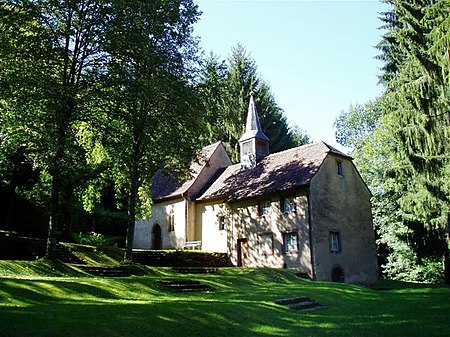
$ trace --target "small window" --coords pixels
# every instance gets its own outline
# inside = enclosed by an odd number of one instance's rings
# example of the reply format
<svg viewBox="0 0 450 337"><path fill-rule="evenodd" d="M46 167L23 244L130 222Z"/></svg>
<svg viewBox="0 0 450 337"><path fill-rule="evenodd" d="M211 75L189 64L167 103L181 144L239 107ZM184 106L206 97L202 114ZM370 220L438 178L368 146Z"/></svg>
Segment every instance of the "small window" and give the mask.
<svg viewBox="0 0 450 337"><path fill-rule="evenodd" d="M295 207L294 198L292 197L285 197L287 198L282 198L280 203L281 209L282 212L285 213L295 212Z"/></svg>
<svg viewBox="0 0 450 337"><path fill-rule="evenodd" d="M285 252L298 251L298 236L297 232L293 232L289 233L285 233L284 236L284 250Z"/></svg>
<svg viewBox="0 0 450 337"><path fill-rule="evenodd" d="M344 178L343 165L342 161L337 161L336 164L337 169L337 173L338 177Z"/></svg>
<svg viewBox="0 0 450 337"><path fill-rule="evenodd" d="M168 217L168 230L169 232L173 232L175 229L174 212L175 211L171 210Z"/></svg>
<svg viewBox="0 0 450 337"><path fill-rule="evenodd" d="M271 206L271 202L269 201L264 201L259 204L259 215L262 216L266 216L270 215Z"/></svg>
<svg viewBox="0 0 450 337"><path fill-rule="evenodd" d="M340 233L335 231L330 231L329 236L330 252L333 253L340 253L342 249L340 235Z"/></svg>
<svg viewBox="0 0 450 337"><path fill-rule="evenodd" d="M225 217L223 216L218 216L218 224L219 230L225 230Z"/></svg>

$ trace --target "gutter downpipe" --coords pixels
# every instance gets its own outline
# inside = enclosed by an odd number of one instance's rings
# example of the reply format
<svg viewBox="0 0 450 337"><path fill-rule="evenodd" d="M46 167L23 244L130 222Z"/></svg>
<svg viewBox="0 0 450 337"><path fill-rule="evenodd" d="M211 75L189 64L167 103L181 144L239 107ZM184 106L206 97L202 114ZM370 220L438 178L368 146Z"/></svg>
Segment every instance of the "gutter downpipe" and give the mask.
<svg viewBox="0 0 450 337"><path fill-rule="evenodd" d="M307 195L308 207L308 224L310 251L312 278L314 280L316 280L316 272L314 248L313 232L312 223L312 207L310 197L310 186L307 186L306 191Z"/></svg>
<svg viewBox="0 0 450 337"><path fill-rule="evenodd" d="M188 204L189 202L188 198L185 193L180 194L185 201L185 245L187 241L188 243L188 238L189 220L189 214L188 210L189 206Z"/></svg>

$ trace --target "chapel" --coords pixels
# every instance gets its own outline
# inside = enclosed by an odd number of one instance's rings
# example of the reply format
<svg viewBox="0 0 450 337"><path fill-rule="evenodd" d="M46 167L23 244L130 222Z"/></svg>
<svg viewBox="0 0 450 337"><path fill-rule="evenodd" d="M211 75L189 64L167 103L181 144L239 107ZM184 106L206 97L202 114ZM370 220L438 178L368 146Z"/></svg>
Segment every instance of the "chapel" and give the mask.
<svg viewBox="0 0 450 337"><path fill-rule="evenodd" d="M270 153L268 138L262 130L254 97L250 95L245 131L240 139L240 163L232 164L223 144L219 142L203 147L197 159L190 164L191 177L179 184L170 176L158 171L152 179L153 210L151 219L136 222L134 242L134 248L155 250L166 249L198 249L206 251L227 253L232 264L236 266L253 267L294 268L307 277L316 280L362 283L371 283L377 280L378 268L370 199L371 193L358 172L350 156L323 142L309 144L276 153Z"/></svg>

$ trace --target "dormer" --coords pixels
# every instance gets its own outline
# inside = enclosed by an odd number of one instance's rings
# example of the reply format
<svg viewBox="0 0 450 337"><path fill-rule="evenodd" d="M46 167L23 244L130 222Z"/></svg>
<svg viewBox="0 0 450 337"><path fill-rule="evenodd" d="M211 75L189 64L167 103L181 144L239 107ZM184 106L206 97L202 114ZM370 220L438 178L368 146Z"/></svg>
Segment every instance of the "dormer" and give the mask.
<svg viewBox="0 0 450 337"><path fill-rule="evenodd" d="M244 169L253 168L261 159L269 154L269 140L262 130L260 123L253 91L250 93L250 98L246 122L245 132L239 140L240 146L240 156L241 168Z"/></svg>

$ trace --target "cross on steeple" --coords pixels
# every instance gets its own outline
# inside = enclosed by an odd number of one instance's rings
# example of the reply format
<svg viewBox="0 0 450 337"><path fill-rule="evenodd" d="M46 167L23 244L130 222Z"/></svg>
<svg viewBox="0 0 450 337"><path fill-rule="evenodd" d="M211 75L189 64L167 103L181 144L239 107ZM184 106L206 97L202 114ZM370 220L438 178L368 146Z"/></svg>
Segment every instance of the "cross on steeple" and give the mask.
<svg viewBox="0 0 450 337"><path fill-rule="evenodd" d="M258 161L269 154L269 140L262 130L260 123L253 91L253 89L250 94L250 98L246 122L245 132L239 140L240 146L240 156L241 168L245 169L254 167Z"/></svg>

